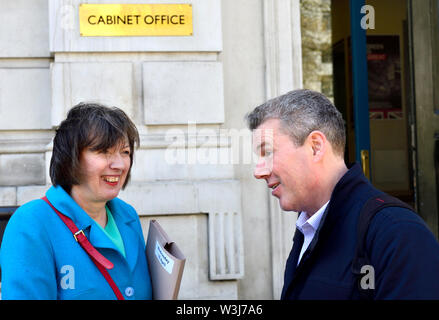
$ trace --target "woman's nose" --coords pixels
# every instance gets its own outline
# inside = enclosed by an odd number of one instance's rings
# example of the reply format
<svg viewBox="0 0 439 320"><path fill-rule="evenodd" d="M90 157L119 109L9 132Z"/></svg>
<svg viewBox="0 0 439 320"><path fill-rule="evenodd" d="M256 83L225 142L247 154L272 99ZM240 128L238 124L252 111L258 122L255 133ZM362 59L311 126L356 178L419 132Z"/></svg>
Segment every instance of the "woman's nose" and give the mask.
<svg viewBox="0 0 439 320"><path fill-rule="evenodd" d="M124 160L122 156L118 153L114 153L109 155L109 160L108 158L110 168L113 169L124 170L126 165Z"/></svg>

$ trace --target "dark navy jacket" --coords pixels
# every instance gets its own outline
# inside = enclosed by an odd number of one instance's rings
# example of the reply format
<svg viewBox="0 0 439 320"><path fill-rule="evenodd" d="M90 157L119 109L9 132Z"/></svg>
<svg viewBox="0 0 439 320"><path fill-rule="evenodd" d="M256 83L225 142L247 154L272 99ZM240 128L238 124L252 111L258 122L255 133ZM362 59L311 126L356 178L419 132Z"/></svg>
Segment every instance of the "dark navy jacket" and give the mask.
<svg viewBox="0 0 439 320"><path fill-rule="evenodd" d="M354 164L337 184L334 189L328 206L313 239L297 267L297 262L303 241L303 234L296 229L293 246L287 261L281 299L360 299L357 281L351 270L351 266L355 249L357 224L360 210L367 199L380 192L372 186L363 174L359 164ZM374 270L375 299L439 299L439 244L422 219L415 213L407 209L396 207L389 207L379 211L371 221L366 239L366 249Z"/></svg>

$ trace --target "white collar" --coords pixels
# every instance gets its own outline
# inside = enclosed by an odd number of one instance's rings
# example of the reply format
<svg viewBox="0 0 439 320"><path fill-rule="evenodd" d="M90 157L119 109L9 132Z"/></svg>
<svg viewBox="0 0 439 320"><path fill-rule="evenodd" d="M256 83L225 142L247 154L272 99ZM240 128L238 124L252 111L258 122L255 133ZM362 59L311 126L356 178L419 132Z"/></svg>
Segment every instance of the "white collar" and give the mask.
<svg viewBox="0 0 439 320"><path fill-rule="evenodd" d="M310 217L309 218L306 212L302 211L296 222L296 225L303 234L303 225L307 223L308 224L314 229L314 232L318 228L322 217L329 203L329 201L328 201L316 212Z"/></svg>

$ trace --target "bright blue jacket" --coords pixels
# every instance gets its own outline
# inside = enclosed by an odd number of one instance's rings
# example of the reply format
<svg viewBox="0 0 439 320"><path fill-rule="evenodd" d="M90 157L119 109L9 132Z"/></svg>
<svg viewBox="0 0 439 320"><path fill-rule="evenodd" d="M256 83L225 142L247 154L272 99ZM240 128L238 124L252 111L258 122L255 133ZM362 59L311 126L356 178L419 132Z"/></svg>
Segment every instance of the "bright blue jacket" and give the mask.
<svg viewBox="0 0 439 320"><path fill-rule="evenodd" d="M82 247L75 240L70 231L50 206L39 198L22 205L12 216L5 231L0 252L0 259L2 274L2 299L116 299L115 295L108 283ZM152 295L150 277L145 252L145 243L138 215L132 206L117 198L106 203L112 213L124 243L126 254L126 258L119 252L115 245L89 215L60 186L52 187L46 193L47 198L57 210L71 218L78 228L82 229L93 246L115 265L109 273L126 299L151 299Z"/></svg>

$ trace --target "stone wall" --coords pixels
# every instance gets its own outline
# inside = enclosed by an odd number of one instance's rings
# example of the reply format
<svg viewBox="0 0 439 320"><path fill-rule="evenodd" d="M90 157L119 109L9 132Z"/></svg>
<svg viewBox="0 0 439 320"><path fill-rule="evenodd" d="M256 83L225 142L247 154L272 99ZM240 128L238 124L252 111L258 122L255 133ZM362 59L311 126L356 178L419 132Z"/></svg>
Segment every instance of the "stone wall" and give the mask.
<svg viewBox="0 0 439 320"><path fill-rule="evenodd" d="M78 7L81 1L38 0L31 2L20 0L0 5L0 16L7 26L0 31L0 206L19 206L30 200L42 197L51 184L48 174L54 130L72 106L82 101L93 101L122 108L136 124L140 134L140 148L136 151L130 184L119 196L135 207L140 217L146 239L150 219L157 219L179 245L187 260L180 290L180 299L236 299L238 295L237 280L243 277L240 182L234 179L233 165L229 162L222 164L188 160L194 150L201 155L229 150L228 144L219 146L210 136L216 137L220 125L224 123L223 65L219 58L222 47L221 1L185 0L193 5L194 35L190 37L81 37L79 31ZM183 161L166 161L174 156L183 155ZM189 123L194 123L193 132L189 132ZM107 3L112 1L97 0L92 3ZM209 235L221 235L213 240ZM216 262L219 268L211 268ZM121 3L134 3L128 0Z"/></svg>
<svg viewBox="0 0 439 320"><path fill-rule="evenodd" d="M333 100L333 94L332 65L331 42L331 0L301 0L301 20L302 42L303 78L303 87L309 89L321 92Z"/></svg>
<svg viewBox="0 0 439 320"><path fill-rule="evenodd" d="M18 0L8 2L0 1L0 20L5 22L5 28L0 28L0 206L17 206L43 195L50 186L48 171L54 130L72 106L80 101L91 100L124 108L138 128L141 140L134 162L131 182L119 196L134 206L139 214L145 237L150 219L157 219L179 245L187 257L179 298L184 299L279 299L283 281L284 263L289 253L296 215L280 212L277 199L273 199L264 182L255 180L253 176L253 159L244 160L244 153L251 154L251 139L243 115L268 99L302 86L302 73L299 0L155 0L154 3L193 3L194 35L189 37L81 37L78 28L78 7L80 0ZM135 0L92 0L87 3L139 3ZM236 140L220 136L223 130L231 135L235 132L241 135ZM223 164L221 155L228 155ZM233 148L233 143L238 144L240 149ZM235 161L235 153L241 160Z"/></svg>

